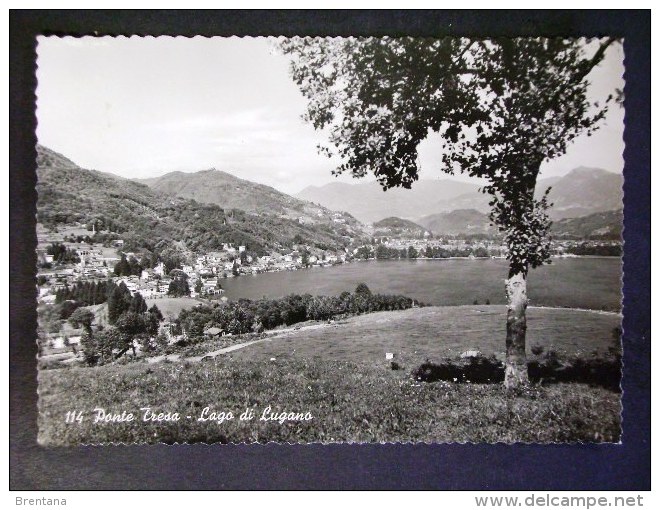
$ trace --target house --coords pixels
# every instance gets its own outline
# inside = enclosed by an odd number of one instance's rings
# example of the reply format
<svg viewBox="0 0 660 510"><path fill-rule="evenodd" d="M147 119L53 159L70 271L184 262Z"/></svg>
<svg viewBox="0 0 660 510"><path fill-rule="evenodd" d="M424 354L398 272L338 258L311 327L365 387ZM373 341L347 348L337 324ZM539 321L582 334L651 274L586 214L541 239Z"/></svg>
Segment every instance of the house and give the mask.
<svg viewBox="0 0 660 510"><path fill-rule="evenodd" d="M216 280L204 280L202 287L205 294L214 295L220 294L224 293L224 289L218 288Z"/></svg>
<svg viewBox="0 0 660 510"><path fill-rule="evenodd" d="M163 263L161 262L159 262L157 266L154 269L154 274L161 276L161 277L165 275L165 268Z"/></svg>
<svg viewBox="0 0 660 510"><path fill-rule="evenodd" d="M224 335L224 331L220 328L216 327L212 327L205 330L204 331L204 335L210 338L216 338Z"/></svg>

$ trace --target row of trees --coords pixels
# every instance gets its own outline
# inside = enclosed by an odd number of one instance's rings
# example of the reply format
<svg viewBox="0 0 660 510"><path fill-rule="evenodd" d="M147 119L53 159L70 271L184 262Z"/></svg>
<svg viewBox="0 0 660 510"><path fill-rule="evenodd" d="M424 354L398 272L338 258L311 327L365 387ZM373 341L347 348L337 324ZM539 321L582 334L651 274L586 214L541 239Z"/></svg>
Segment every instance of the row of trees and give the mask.
<svg viewBox="0 0 660 510"><path fill-rule="evenodd" d="M375 258L379 260L398 259L415 259L420 257L433 258L467 257L472 255L476 257L490 257L490 253L485 247L445 248L437 246L427 246L419 250L412 246L406 248L400 249L388 247L380 243L375 249L367 246L360 247L354 257L360 259L365 259Z"/></svg>
<svg viewBox="0 0 660 510"><path fill-rule="evenodd" d="M115 276L128 276L135 275L140 276L144 268L140 262L138 261L136 257L132 256L127 259L126 255L122 254L119 262L115 266L113 271Z"/></svg>
<svg viewBox="0 0 660 510"><path fill-rule="evenodd" d="M80 281L71 286L67 284L62 288L57 290L55 296L55 303L58 304L68 301L74 301L80 306L88 306L100 304L106 302L110 293L115 285L110 279L106 281Z"/></svg>
<svg viewBox="0 0 660 510"><path fill-rule="evenodd" d="M571 246L566 249L566 252L570 254L585 256L616 256L618 257L622 255L622 249L620 244L604 244L582 243L578 245Z"/></svg>
<svg viewBox="0 0 660 510"><path fill-rule="evenodd" d="M177 328L189 338L193 340L202 338L205 330L212 327L218 327L227 333L238 334L263 331L285 325L290 325L309 320L327 320L337 317L348 315L390 310L400 310L412 307L414 302L411 298L399 295L390 295L372 294L365 284L359 284L354 293L344 292L338 296L291 295L278 299L270 299L252 300L242 299L236 302L221 305L197 307L182 311L177 320Z"/></svg>
<svg viewBox="0 0 660 510"><path fill-rule="evenodd" d="M91 282L83 281L78 282L72 286L65 285L65 287L56 291L55 304L73 303L75 308L100 304L108 302L108 312L111 323L124 312L129 310L141 313L146 311L147 306L141 294L137 293L132 295L124 283L115 284L111 279L104 281L95 281Z"/></svg>

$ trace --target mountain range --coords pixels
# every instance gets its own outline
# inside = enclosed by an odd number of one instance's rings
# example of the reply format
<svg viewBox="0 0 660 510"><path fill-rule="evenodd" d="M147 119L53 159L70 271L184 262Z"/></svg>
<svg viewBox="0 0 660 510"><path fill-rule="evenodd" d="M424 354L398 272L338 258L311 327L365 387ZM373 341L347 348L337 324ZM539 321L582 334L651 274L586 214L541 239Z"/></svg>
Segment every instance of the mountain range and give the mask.
<svg viewBox="0 0 660 510"><path fill-rule="evenodd" d="M172 172L156 178L129 180L113 174L82 169L65 157L40 145L38 149L38 220L48 225L77 222L82 223L101 218L129 241L128 245L153 250L161 242L183 240L184 249L212 249L222 242L251 245L259 252L285 247L302 241L321 248L344 246L349 238L361 239L370 234L421 237L426 229L437 235L492 235L497 232L488 219L488 196L478 191L478 185L450 179L418 181L411 190L395 189L384 192L377 183L332 183L317 187L311 185L294 198L268 186L241 179L223 171L212 169L192 173ZM554 221L553 231L559 236L620 236L622 195L622 176L596 168L578 167L564 176L540 180L537 188L539 195L550 185L551 216ZM373 223L373 229L366 229L360 222Z"/></svg>
<svg viewBox="0 0 660 510"><path fill-rule="evenodd" d="M296 195L298 198L317 203L331 209L346 211L364 223L372 223L386 217L393 216L411 220L424 225L422 218L451 211L472 209L482 213L489 212L488 196L479 192L479 185L450 179L426 180L416 182L410 190L397 188L384 191L376 182L364 182L352 184L335 182L320 186L309 186ZM552 187L549 198L553 205L549 212L553 220L586 216L594 213L615 210L622 207L622 176L599 168L578 167L561 177L540 179L537 186L537 196L541 195L548 187Z"/></svg>
<svg viewBox="0 0 660 510"><path fill-rule="evenodd" d="M432 232L442 235L449 235L453 236L464 235L492 235L497 233L497 229L491 224L487 214L473 209L458 209L452 211L433 214L419 219L418 223Z"/></svg>
<svg viewBox="0 0 660 510"><path fill-rule="evenodd" d="M601 212L575 218L566 218L554 223L551 228L552 233L555 238L582 239L601 239L620 240L622 235L623 223L623 209Z"/></svg>
<svg viewBox="0 0 660 510"><path fill-rule="evenodd" d="M600 212L575 218L566 218L553 222L551 229L551 235L557 239L600 239L617 240L621 238L623 223L623 213L622 209ZM439 235L464 236L484 235L492 236L497 234L497 228L491 224L487 214L471 209L461 209L432 215L421 218L418 223L423 227Z"/></svg>
<svg viewBox="0 0 660 510"><path fill-rule="evenodd" d="M246 246L249 251L259 254L290 248L295 244L308 244L319 249L338 249L347 245L351 239L363 235L362 225L349 215L334 212L310 204L309 208L315 212L312 219L293 219L276 214L220 207L156 190L146 185L111 174L81 168L64 156L42 146L37 146L37 218L45 227L55 228L60 225L99 224L104 235L123 238L126 251L148 251L159 254L174 252L182 254L220 249L224 243Z"/></svg>

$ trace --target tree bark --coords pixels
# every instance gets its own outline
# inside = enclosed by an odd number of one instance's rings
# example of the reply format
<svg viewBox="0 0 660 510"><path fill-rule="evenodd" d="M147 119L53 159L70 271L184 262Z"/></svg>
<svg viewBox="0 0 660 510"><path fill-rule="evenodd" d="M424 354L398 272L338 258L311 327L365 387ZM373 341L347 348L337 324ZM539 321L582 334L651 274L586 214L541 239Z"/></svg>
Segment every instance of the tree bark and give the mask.
<svg viewBox="0 0 660 510"><path fill-rule="evenodd" d="M507 314L506 355L504 386L508 389L524 386L529 383L528 371L526 359L526 340L527 276L526 271L512 270L506 283L508 309Z"/></svg>

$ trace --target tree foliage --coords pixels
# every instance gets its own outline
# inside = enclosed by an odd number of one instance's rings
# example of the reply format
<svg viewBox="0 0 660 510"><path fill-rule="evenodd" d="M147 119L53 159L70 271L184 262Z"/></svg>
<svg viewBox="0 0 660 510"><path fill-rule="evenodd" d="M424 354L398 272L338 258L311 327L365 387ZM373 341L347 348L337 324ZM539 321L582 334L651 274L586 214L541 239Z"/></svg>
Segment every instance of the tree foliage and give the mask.
<svg viewBox="0 0 660 510"><path fill-rule="evenodd" d="M53 261L57 264L67 264L76 263L80 262L80 258L74 249L67 248L66 245L56 242L49 245L46 249L46 253L53 256Z"/></svg>
<svg viewBox="0 0 660 510"><path fill-rule="evenodd" d="M355 293L358 296L368 297L372 295L372 293L366 283L362 282L356 286Z"/></svg>
<svg viewBox="0 0 660 510"><path fill-rule="evenodd" d="M169 286L168 291L168 295L176 297L186 296L190 296L190 289L187 275L181 271L174 270L169 274L172 276L172 280Z"/></svg>
<svg viewBox="0 0 660 510"><path fill-rule="evenodd" d="M106 302L109 292L116 285L110 280L105 281L80 281L70 286L67 284L56 291L56 296L55 303L59 304L71 299L82 306L87 306L99 304Z"/></svg>
<svg viewBox="0 0 660 510"><path fill-rule="evenodd" d="M128 276L135 275L140 276L143 268L140 262L132 255L128 260L125 254L122 254L120 261L116 264L114 268L114 272L115 276Z"/></svg>
<svg viewBox="0 0 660 510"><path fill-rule="evenodd" d="M87 309L83 308L77 308L68 319L71 324L75 327L80 327L84 328L87 332L91 331L91 327L94 320L95 316L93 312Z"/></svg>

